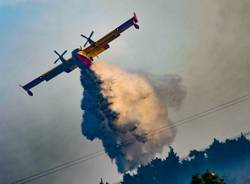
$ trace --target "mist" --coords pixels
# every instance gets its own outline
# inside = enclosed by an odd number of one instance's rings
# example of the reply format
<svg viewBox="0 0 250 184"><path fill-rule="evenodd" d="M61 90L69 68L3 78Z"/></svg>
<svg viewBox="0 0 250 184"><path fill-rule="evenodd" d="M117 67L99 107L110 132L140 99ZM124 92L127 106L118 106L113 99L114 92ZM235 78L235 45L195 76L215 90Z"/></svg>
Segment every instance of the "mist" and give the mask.
<svg viewBox="0 0 250 184"><path fill-rule="evenodd" d="M153 159L157 153L162 153L165 147L171 144L175 136L175 130L168 120L168 113L166 104L162 102L160 96L165 96L170 91L182 91L174 95L170 93L169 98L171 106L180 106L181 101L185 95L185 88L179 88L180 78L171 76L161 78L166 79L166 83L156 78L146 79L144 75L129 72L125 71L114 65L107 64L103 62L96 62L91 66L91 70L87 69L82 69L81 74L81 81L84 88L83 97L81 108L84 110L82 126L82 132L88 139L93 140L96 138L100 139L106 152L110 158L115 160L119 172L124 172L135 169L141 164L145 165ZM149 82L159 82L153 87ZM160 89L161 93L155 91L156 88Z"/></svg>

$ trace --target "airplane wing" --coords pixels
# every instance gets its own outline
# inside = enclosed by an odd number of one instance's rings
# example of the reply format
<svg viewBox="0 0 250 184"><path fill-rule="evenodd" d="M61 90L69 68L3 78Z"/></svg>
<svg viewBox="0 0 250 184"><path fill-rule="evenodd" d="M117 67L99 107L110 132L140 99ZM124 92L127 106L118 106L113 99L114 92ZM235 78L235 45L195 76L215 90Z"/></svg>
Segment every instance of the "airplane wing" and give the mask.
<svg viewBox="0 0 250 184"><path fill-rule="evenodd" d="M112 31L97 41L93 43L88 47L84 50L89 56L93 58L94 57L99 55L100 53L109 48L109 43L115 39L120 36L120 34L132 26L133 26L137 29L139 29L139 25L137 24L138 20L136 15L134 12L134 16L121 25L116 28Z"/></svg>
<svg viewBox="0 0 250 184"><path fill-rule="evenodd" d="M58 75L63 72L72 65L65 64L63 63L57 66L45 73L28 83L23 86L20 86L31 96L33 96L33 93L29 90L32 88L44 81L48 81Z"/></svg>

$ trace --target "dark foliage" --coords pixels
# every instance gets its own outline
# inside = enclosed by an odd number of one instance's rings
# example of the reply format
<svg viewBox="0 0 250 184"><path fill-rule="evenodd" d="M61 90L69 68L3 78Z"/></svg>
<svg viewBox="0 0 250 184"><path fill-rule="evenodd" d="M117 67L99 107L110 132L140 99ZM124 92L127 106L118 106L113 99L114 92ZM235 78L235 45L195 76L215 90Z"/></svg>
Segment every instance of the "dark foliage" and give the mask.
<svg viewBox="0 0 250 184"><path fill-rule="evenodd" d="M225 184L224 180L219 178L216 174L210 171L206 171L202 176L197 175L197 174L192 177L192 179L191 184Z"/></svg>
<svg viewBox="0 0 250 184"><path fill-rule="evenodd" d="M205 182L202 177L197 174L193 175L192 179L191 184L205 184Z"/></svg>
<svg viewBox="0 0 250 184"><path fill-rule="evenodd" d="M198 183L203 184L212 183L206 180L213 180L214 183L219 184L225 183L219 179L216 175L212 175L207 172L202 176L192 174L197 173L202 173L209 169L213 170L215 172L224 179L226 183L233 183L244 184L249 181L250 159L250 142L243 134L239 138L230 140L228 138L225 142L221 142L215 139L211 145L206 149L202 151L192 150L189 154L187 159L181 160L171 147L169 154L167 158L163 160L157 158L153 160L150 164L143 166L139 167L136 175L126 174L123 176L123 180L122 184L181 184L188 184L193 179L192 184ZM218 183L214 182L218 180Z"/></svg>
<svg viewBox="0 0 250 184"><path fill-rule="evenodd" d="M99 184L110 184L108 182L104 183L102 177L101 180Z"/></svg>

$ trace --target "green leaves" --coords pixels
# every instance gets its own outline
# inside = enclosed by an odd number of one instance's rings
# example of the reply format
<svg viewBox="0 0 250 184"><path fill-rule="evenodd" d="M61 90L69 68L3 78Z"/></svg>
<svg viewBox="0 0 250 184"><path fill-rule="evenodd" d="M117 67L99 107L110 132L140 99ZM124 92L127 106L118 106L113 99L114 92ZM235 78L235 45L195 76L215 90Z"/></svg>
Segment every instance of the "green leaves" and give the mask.
<svg viewBox="0 0 250 184"><path fill-rule="evenodd" d="M192 179L191 184L225 184L224 180L219 178L216 174L208 170L201 176L197 175L199 174L193 175Z"/></svg>

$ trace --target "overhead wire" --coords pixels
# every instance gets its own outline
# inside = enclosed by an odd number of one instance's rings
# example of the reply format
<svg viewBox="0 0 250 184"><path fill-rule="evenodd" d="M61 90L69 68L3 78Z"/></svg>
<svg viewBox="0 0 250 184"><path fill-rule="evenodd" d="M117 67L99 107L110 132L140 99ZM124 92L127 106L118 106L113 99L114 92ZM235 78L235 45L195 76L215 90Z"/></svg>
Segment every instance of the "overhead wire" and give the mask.
<svg viewBox="0 0 250 184"><path fill-rule="evenodd" d="M166 130L184 125L201 118L227 108L241 103L250 99L250 93L234 99L230 101L212 107L206 110L189 116L181 120L173 122L173 125L161 127L145 133L147 135L152 136L156 134L164 132ZM60 171L73 166L87 161L95 158L105 153L106 152L102 149L92 153L88 154L81 157L77 159L66 162L65 162L54 167L49 168L36 173L26 177L24 177L13 182L10 184L24 184L29 183L33 181ZM126 140L122 143L117 146L125 146L131 143L129 138L128 140Z"/></svg>
<svg viewBox="0 0 250 184"><path fill-rule="evenodd" d="M140 174L144 174L150 172L150 174L155 173L162 168L166 166L165 165L161 165L157 167L149 168L148 170L140 171ZM244 133L240 133L242 134L229 138L232 139L236 139L243 135L245 136L249 136L250 134L250 132L248 130ZM185 160L189 157L187 156L180 159L181 160ZM138 178L135 177L135 181L137 179L141 179L137 177ZM200 150L205 150L205 148L204 148ZM122 182L120 180L119 184Z"/></svg>

